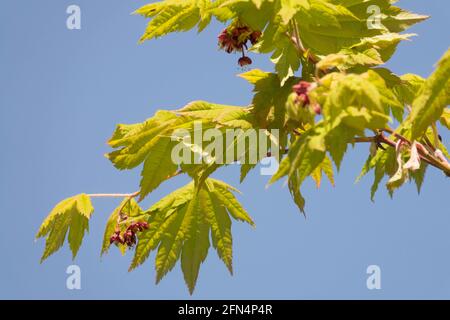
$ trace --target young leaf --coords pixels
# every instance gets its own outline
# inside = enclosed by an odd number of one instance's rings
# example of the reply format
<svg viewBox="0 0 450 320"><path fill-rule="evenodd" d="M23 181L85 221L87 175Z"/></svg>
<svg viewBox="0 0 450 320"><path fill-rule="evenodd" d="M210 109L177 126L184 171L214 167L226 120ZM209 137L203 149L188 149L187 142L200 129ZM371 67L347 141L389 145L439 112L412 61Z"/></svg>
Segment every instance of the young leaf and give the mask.
<svg viewBox="0 0 450 320"><path fill-rule="evenodd" d="M153 18L148 24L144 34L139 41L141 42L162 36L172 32L186 31L194 27L198 23L200 22L200 9L197 4L198 0L185 0L183 1L165 1L160 3L158 9L156 6L152 9L157 12L150 14ZM147 15L145 13L149 11L149 7L146 6L137 10L136 13Z"/></svg>
<svg viewBox="0 0 450 320"><path fill-rule="evenodd" d="M304 215L306 215L305 208L305 202L306 202L302 194L301 195L300 186L301 184L299 180L298 171L297 171L288 178L288 184L289 190L294 201L300 211Z"/></svg>
<svg viewBox="0 0 450 320"><path fill-rule="evenodd" d="M148 194L158 187L161 183L175 174L178 168L178 165L174 163L171 157L171 152L175 144L169 137L161 137L155 141L154 145L151 148L151 152L145 161L141 175L142 178L140 184L141 191L139 196L142 201Z"/></svg>
<svg viewBox="0 0 450 320"><path fill-rule="evenodd" d="M188 238L183 244L181 259L181 266L186 284L187 284L190 293L192 296L197 280L201 264L204 262L207 256L210 245L209 234L210 229L209 225L202 220L200 214L197 214L196 218L193 222L193 227L192 227Z"/></svg>
<svg viewBox="0 0 450 320"><path fill-rule="evenodd" d="M286 37L284 37L280 44L281 48L275 50L270 60L275 64L275 69L281 82L282 87L288 79L293 76L295 72L299 69L300 65L300 59L298 51L291 41Z"/></svg>
<svg viewBox="0 0 450 320"><path fill-rule="evenodd" d="M241 77L248 80L252 83L254 83L254 90L255 94L252 101L252 111L258 127L265 128L274 128L278 129L283 128L286 114L286 103L290 94L292 93L292 87L298 80L298 78L292 77L290 78L281 85L278 75L274 73L267 73L263 74L260 70L252 70L251 72L242 74Z"/></svg>
<svg viewBox="0 0 450 320"><path fill-rule="evenodd" d="M159 246L155 261L156 273L157 271L156 279L156 283L159 283L162 278L173 268L181 253L183 242L188 239L192 232L193 224L196 218L195 213L195 207L197 204L197 198L195 197L190 201L188 205L182 207L177 213L174 220L167 228L166 232L162 237L160 246Z"/></svg>
<svg viewBox="0 0 450 320"><path fill-rule="evenodd" d="M450 130L450 110L449 108L445 108L442 115L440 119L440 123L448 129Z"/></svg>
<svg viewBox="0 0 450 320"><path fill-rule="evenodd" d="M249 164L245 163L241 165L240 174L240 183L242 183L245 179L250 171L256 167L256 164Z"/></svg>
<svg viewBox="0 0 450 320"><path fill-rule="evenodd" d="M317 127L304 132L290 147L288 154L281 162L278 170L268 183L272 184L286 175L290 176L294 174L298 174L298 184L301 185L304 180L321 164L325 156L325 144L323 128Z"/></svg>
<svg viewBox="0 0 450 320"><path fill-rule="evenodd" d="M232 243L231 224L231 220L226 210L226 207L218 199L214 191L214 187L208 182L207 187L208 190L201 190L198 195L200 201L202 205L203 216L206 222L210 225L211 229L212 242L215 249L216 249L219 256L225 264L231 274L233 273L232 262Z"/></svg>
<svg viewBox="0 0 450 320"><path fill-rule="evenodd" d="M411 124L411 139L417 139L426 131L427 127L439 120L442 115L444 110L450 103L450 48L444 55L438 63L435 71L425 82L413 103L412 110L409 120Z"/></svg>
<svg viewBox="0 0 450 320"><path fill-rule="evenodd" d="M119 125L108 143L116 150L106 155L117 169L132 169L144 162L141 173L140 192L140 200L143 199L163 182L176 175L178 166L172 159L172 151L178 143L189 144L183 140L179 141L172 139L177 129L182 129L193 135L199 123L203 129L216 128L221 130L224 137L226 128L237 128L248 129L254 127L253 116L249 108L244 108L236 106L220 105L202 101L195 101L174 112L158 111L155 116L142 123L130 125ZM192 176L198 176L202 170L205 177L221 165L213 163L214 167L210 166L206 168L204 164L182 164L184 171ZM193 154L198 150L203 150L202 146L190 143Z"/></svg>
<svg viewBox="0 0 450 320"><path fill-rule="evenodd" d="M231 273L232 270L232 255L231 216L235 219L254 225L253 221L236 199L231 191L236 189L220 181L209 178L201 185L197 186L191 183L167 196L151 207L145 214L148 218L149 228L138 234L139 239L130 269L131 270L143 263L148 257L151 251L157 250L155 264L157 272L157 283L175 266L177 260L181 257L181 265L185 280L190 292L194 290L201 264L206 258L209 246L209 233L211 229L212 244Z"/></svg>
<svg viewBox="0 0 450 320"><path fill-rule="evenodd" d="M311 175L312 179L315 181L317 188L320 188L322 179L322 174L325 174L328 178L332 185L334 185L334 177L333 166L331 161L329 157L326 156L321 164L315 169Z"/></svg>
<svg viewBox="0 0 450 320"><path fill-rule="evenodd" d="M212 182L212 187L210 183L209 188L213 188L213 192L218 200L226 207L228 212L234 219L239 221L246 222L255 228L255 224L252 219L246 211L239 202L231 191L239 192L238 190L223 182L218 180L210 179Z"/></svg>
<svg viewBox="0 0 450 320"><path fill-rule="evenodd" d="M75 258L82 242L85 231L89 231L89 219L94 210L91 203L89 196L82 194L64 200L55 206L51 212L42 224L36 236L36 238L46 237L46 243L44 252L40 262L42 262L55 252L62 247L66 238L67 232L69 232L68 239L73 258Z"/></svg>
<svg viewBox="0 0 450 320"><path fill-rule="evenodd" d="M414 181L416 185L418 194L420 194L423 184L426 172L428 166L427 164L423 162L418 170L410 172L410 176Z"/></svg>

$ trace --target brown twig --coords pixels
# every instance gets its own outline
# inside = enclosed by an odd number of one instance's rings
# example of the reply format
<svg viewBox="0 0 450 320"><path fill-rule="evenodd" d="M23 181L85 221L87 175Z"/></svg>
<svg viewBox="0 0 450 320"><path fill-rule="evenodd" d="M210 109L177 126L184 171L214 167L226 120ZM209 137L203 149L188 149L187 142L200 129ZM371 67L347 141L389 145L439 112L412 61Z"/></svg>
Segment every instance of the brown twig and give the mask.
<svg viewBox="0 0 450 320"><path fill-rule="evenodd" d="M417 141L416 141L421 159L433 166L443 171L446 175L450 177L450 163L447 161L443 161L435 156L433 151L430 152L424 145ZM412 142L400 134L397 133L393 130L389 128L384 128L380 130L389 133L398 139L402 140L410 146L412 145ZM428 140L427 145L429 142L428 138L425 138Z"/></svg>
<svg viewBox="0 0 450 320"><path fill-rule="evenodd" d="M379 145L384 144L394 148L396 147L397 143L384 135L383 132L389 133L396 138L402 141L411 148L412 143L406 138L400 134L396 133L392 129L388 128L384 128L377 131L379 132L376 136L366 137L357 137L353 139L352 143L376 143ZM416 141L418 148L419 155L421 160L434 167L443 171L446 175L450 177L450 165L447 161L443 161L437 158L433 153L428 151L421 143Z"/></svg>
<svg viewBox="0 0 450 320"><path fill-rule="evenodd" d="M444 162L438 159L431 153L420 143L416 142L418 146L419 155L422 160L427 163L441 170L448 176L450 176L450 165L448 162ZM358 138L359 141L355 142L377 142L385 144L395 148L396 146L396 142L388 138L381 133L386 132L391 133L395 137L400 140L404 142L409 146L413 144L407 139L401 135L388 128L380 129L380 134L374 137L362 138Z"/></svg>

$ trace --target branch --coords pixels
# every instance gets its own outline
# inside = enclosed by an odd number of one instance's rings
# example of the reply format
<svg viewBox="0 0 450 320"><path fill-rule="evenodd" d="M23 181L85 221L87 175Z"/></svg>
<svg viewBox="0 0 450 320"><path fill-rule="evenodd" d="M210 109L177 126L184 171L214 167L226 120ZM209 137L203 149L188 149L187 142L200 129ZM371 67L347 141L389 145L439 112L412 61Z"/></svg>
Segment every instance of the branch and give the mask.
<svg viewBox="0 0 450 320"><path fill-rule="evenodd" d="M357 137L353 139L353 143L368 143L377 142L376 139L378 137L374 136L372 137Z"/></svg>
<svg viewBox="0 0 450 320"><path fill-rule="evenodd" d="M396 133L392 129L388 128L384 128L379 130L379 134L375 136L367 137L355 137L351 143L375 143L382 148L380 144L384 144L394 148L396 147L396 142L383 135L383 132L387 132L396 138L403 141L410 147L412 144L409 140L400 134ZM427 150L424 145L416 141L418 148L419 155L421 160L434 167L443 171L446 176L450 177L450 163L446 159L442 159L437 157L432 153ZM296 136L301 134L297 131L293 131Z"/></svg>
<svg viewBox="0 0 450 320"><path fill-rule="evenodd" d="M421 159L433 166L441 170L450 178L450 163L444 158L438 158L435 154L431 152L420 142L416 141ZM385 128L380 130L389 133L395 137L405 142L409 147L413 143L403 136L397 133L393 130L389 128ZM428 138L425 139L428 140Z"/></svg>
<svg viewBox="0 0 450 320"><path fill-rule="evenodd" d="M396 146L396 142L384 136L381 132L389 132L398 139L403 141L409 146L413 145L410 141L401 135L396 133L390 129L381 129L379 135L371 137L358 137L354 139L354 143L363 143L367 142L374 143L382 143L395 148ZM418 147L419 155L421 160L438 169L442 170L446 175L450 177L450 165L447 161L443 161L434 156L434 154L430 153L420 142L416 142Z"/></svg>

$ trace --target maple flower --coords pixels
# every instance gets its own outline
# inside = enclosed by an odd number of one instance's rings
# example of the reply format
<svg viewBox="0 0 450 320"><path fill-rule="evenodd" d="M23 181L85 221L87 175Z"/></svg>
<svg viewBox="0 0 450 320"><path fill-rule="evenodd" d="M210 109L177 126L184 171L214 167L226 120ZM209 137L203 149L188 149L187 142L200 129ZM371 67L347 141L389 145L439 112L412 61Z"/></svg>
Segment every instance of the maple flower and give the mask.
<svg viewBox="0 0 450 320"><path fill-rule="evenodd" d="M241 57L238 61L238 64L242 67L252 64L252 60L248 57L246 56Z"/></svg>
<svg viewBox="0 0 450 320"><path fill-rule="evenodd" d="M297 101L302 103L305 106L310 104L310 100L308 94L309 91L311 87L311 83L302 80L297 84L293 86L293 89L294 91L297 95Z"/></svg>
<svg viewBox="0 0 450 320"><path fill-rule="evenodd" d="M233 52L235 49L235 42L232 36L229 34L228 29L224 29L219 35L218 37L219 43L219 47L229 53Z"/></svg>

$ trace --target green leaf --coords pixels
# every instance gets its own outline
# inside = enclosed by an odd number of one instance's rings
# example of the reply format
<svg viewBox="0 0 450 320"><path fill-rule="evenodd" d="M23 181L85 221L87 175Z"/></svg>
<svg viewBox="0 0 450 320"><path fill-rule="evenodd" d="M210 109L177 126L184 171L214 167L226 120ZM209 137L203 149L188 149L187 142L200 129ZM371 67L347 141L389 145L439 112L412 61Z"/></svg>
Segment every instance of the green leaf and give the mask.
<svg viewBox="0 0 450 320"><path fill-rule="evenodd" d="M156 273L156 283L159 283L162 278L174 267L176 262L179 258L181 253L183 242L188 239L188 236L192 233L193 223L196 219L195 212L195 207L197 204L197 198L193 198L188 204L180 209L175 216L176 217L173 222L168 226L166 231L162 238L155 261Z"/></svg>
<svg viewBox="0 0 450 320"><path fill-rule="evenodd" d="M394 91L399 100L405 105L411 106L418 92L419 92L425 81L422 77L414 74L406 74L400 77L401 82L394 87Z"/></svg>
<svg viewBox="0 0 450 320"><path fill-rule="evenodd" d="M339 68L341 70L346 70L356 66L375 66L383 64L390 59L395 51L397 46L400 41L407 40L414 35L410 34L401 35L396 33L389 33L381 35L367 38L363 38L360 42L350 47L341 49L338 53L335 53L322 57L316 67L322 70L326 70L335 67Z"/></svg>
<svg viewBox="0 0 450 320"><path fill-rule="evenodd" d="M157 10L156 14L152 13L153 19L149 22L144 34L139 41L141 42L162 36L172 32L186 31L191 29L200 22L200 10L197 4L197 0L185 0L181 1L168 1L162 2ZM137 10L137 13L148 12L148 6Z"/></svg>
<svg viewBox="0 0 450 320"><path fill-rule="evenodd" d="M348 147L349 142L352 142L353 138L358 133L354 130L345 125L341 125L341 118L335 123L334 128L328 130L326 138L326 143L327 149L330 155L338 170L339 170L343 159Z"/></svg>
<svg viewBox="0 0 450 320"><path fill-rule="evenodd" d="M46 237L46 243L44 252L40 262L42 262L63 246L67 234L69 231L68 240L74 259L75 258L82 242L85 231L89 231L89 226L88 224L90 217L94 210L91 203L89 196L81 194L64 200L55 206L51 212L42 224L36 236L36 238Z"/></svg>
<svg viewBox="0 0 450 320"><path fill-rule="evenodd" d="M382 23L390 30L394 32L401 32L407 29L413 25L417 23L421 22L429 18L429 16L416 14L400 8L392 6L387 10L387 14Z"/></svg>
<svg viewBox="0 0 450 320"><path fill-rule="evenodd" d="M186 284L187 284L190 294L192 295L197 281L201 264L205 261L210 246L209 235L210 226L201 219L201 215L197 214L196 218L193 222L193 226L187 239L183 245L181 257L181 266Z"/></svg>
<svg viewBox="0 0 450 320"><path fill-rule="evenodd" d="M311 176L314 181L315 181L317 188L320 188L322 179L322 174L325 174L327 178L328 178L331 184L334 185L334 175L333 166L331 161L329 157L326 156L321 164L312 172Z"/></svg>
<svg viewBox="0 0 450 320"><path fill-rule="evenodd" d="M336 83L334 89L332 86L328 102L324 107L323 113L327 117L334 118L338 116L342 110L348 106L364 107L371 110L383 113L384 109L382 105L381 95L374 83L368 79L368 74L361 75L349 74Z"/></svg>
<svg viewBox="0 0 450 320"><path fill-rule="evenodd" d="M216 197L227 209L229 213L234 219L239 221L246 222L255 228L255 224L252 219L245 210L235 197L231 191L238 191L238 190L221 181L210 179L212 182L212 187L210 183L209 188L213 187L214 193Z"/></svg>
<svg viewBox="0 0 450 320"><path fill-rule="evenodd" d="M199 198L202 203L203 209L204 209L205 219L211 227L212 242L214 247L217 251L219 257L225 264L231 274L233 273L232 262L232 243L231 224L231 220L224 205L222 205L214 191L214 187L207 183L208 192L202 191L199 194Z"/></svg>
<svg viewBox="0 0 450 320"><path fill-rule="evenodd" d="M144 163L143 169L141 173L142 180L141 178L140 189L141 187L140 196L141 200L160 185L164 181L174 175L177 171L178 165L173 162L171 155L172 150L175 144L169 137L165 137L156 140L154 145L151 147L151 151Z"/></svg>
<svg viewBox="0 0 450 320"><path fill-rule="evenodd" d="M244 163L245 164L241 164L240 177L240 183L242 183L245 179L250 171L256 167L256 164L252 164Z"/></svg>
<svg viewBox="0 0 450 320"><path fill-rule="evenodd" d="M191 161L198 150L203 150L203 146L198 146L182 139L176 135L177 130L184 130L192 139L200 123L202 130L215 128L220 130L224 142L227 128L249 129L254 127L254 121L252 111L248 108L215 104L203 101L194 101L182 108L171 112L167 111L159 111L151 118L142 123L130 125L118 125L109 143L115 150L107 155L107 156L117 169L132 169L143 163L145 163L141 172L140 193L140 201L162 183L176 175L179 166L172 158L172 152L175 146L182 143L191 147L190 157ZM198 177L202 171L205 178L224 163L215 163L210 164L181 164L184 171L194 177Z"/></svg>
<svg viewBox="0 0 450 320"><path fill-rule="evenodd" d="M298 51L291 41L290 42L286 36L282 44L280 42L281 48L275 50L270 60L275 64L275 69L281 82L281 86L283 86L287 80L293 76L295 72L299 69L300 65L300 59Z"/></svg>
<svg viewBox="0 0 450 320"><path fill-rule="evenodd" d="M252 70L251 72L240 75L243 78L254 84L254 90L255 94L252 101L252 112L256 122L256 126L262 128L273 128L278 129L283 128L286 117L286 103L292 91L292 86L300 79L293 77L290 78L281 85L278 75L274 73L263 73L259 70Z"/></svg>
<svg viewBox="0 0 450 320"><path fill-rule="evenodd" d="M322 163L325 156L325 143L323 131L321 128L312 128L305 132L298 138L294 142L290 147L287 155L281 162L278 171L274 174L268 184L272 184L286 175L291 176L294 174L298 174L298 185L301 185L304 180Z"/></svg>
<svg viewBox="0 0 450 320"><path fill-rule="evenodd" d="M299 4L307 4L306 1L285 0L280 0L280 9L278 13L278 14L281 18L283 24L287 25L296 13L297 12L297 8Z"/></svg>
<svg viewBox="0 0 450 320"><path fill-rule="evenodd" d="M288 187L295 204L296 204L299 209L301 213L306 214L305 209L305 202L306 202L302 194L301 195L300 187L301 183L299 180L298 171L297 171L288 178Z"/></svg>
<svg viewBox="0 0 450 320"><path fill-rule="evenodd" d="M374 171L374 181L371 188L371 200L373 201L379 185L385 175L392 176L395 174L396 168L396 156L394 148L390 148L385 150L377 150L376 154L368 159L359 179L368 172L373 169Z"/></svg>
<svg viewBox="0 0 450 320"><path fill-rule="evenodd" d="M282 84L298 69L300 61L297 51L290 38L295 34L291 22L296 21L303 46L315 54L322 56L339 53L347 53L347 67L358 64L375 65L385 62L391 57L400 41L408 39L409 35L398 34L418 22L425 20L427 16L417 15L393 6L389 0L354 1L342 0L280 0L274 1L252 0L219 0L215 1L199 0L167 0L145 6L135 12L151 19L141 41L152 39L173 32L186 31L198 25L198 30L202 31L210 22L213 16L222 22L239 22L247 25L256 30L264 31L260 40L251 50L260 53L273 52L272 56ZM382 26L376 30L367 27L368 5L377 5L382 13Z"/></svg>
<svg viewBox="0 0 450 320"><path fill-rule="evenodd" d="M428 165L424 162L422 162L419 169L414 171L410 171L410 176L414 181L416 185L418 194L420 194L424 180L425 175Z"/></svg>
<svg viewBox="0 0 450 320"><path fill-rule="evenodd" d="M150 154L157 141L163 137L169 136L176 127L186 121L171 112L163 111L155 113L155 116L142 123L131 125L118 125L112 137L109 141L109 145L114 148L120 148L106 155L109 160L113 163L116 168L121 170L134 168L141 164Z"/></svg>
<svg viewBox="0 0 450 320"><path fill-rule="evenodd" d="M232 270L232 254L231 217L238 220L254 225L253 221L236 199L231 191L236 191L232 187L220 181L208 178L201 186L196 186L193 182L179 189L161 200L144 213L148 220L149 228L138 234L138 242L130 269L131 270L142 264L148 257L151 251L157 250L155 264L157 272L157 283L175 266L177 260L181 257L181 266L185 280L190 292L193 293L198 276L200 266L206 258L209 246L209 230L211 230L212 244L230 271Z"/></svg>
<svg viewBox="0 0 450 320"><path fill-rule="evenodd" d="M255 84L259 81L268 78L269 75L270 74L259 69L253 69L249 71L244 73L239 74L238 76L246 80L250 83L253 84Z"/></svg>
<svg viewBox="0 0 450 320"><path fill-rule="evenodd" d="M379 186L379 184L385 176L393 177L396 173L398 166L396 157L396 153L394 148L390 148L385 150L379 149L375 149L375 152L369 156L363 168L361 173L355 182L359 182L362 178L364 176L372 170L374 171L374 181L371 188L371 200L374 201L374 198ZM395 178L402 178L401 175L397 175L390 183L390 186L395 187L395 183L401 181Z"/></svg>
<svg viewBox="0 0 450 320"><path fill-rule="evenodd" d="M397 36L396 32L404 31L410 26L427 18L426 16L411 15L407 17L406 12L400 9L392 7L389 1L385 0L362 1L334 0L332 5L328 4L324 1L315 1L310 3L317 3L321 6L316 10L312 10L305 7L304 10L299 10L295 17L301 31L301 37L304 45L318 55L326 55L339 52L344 49L359 45L364 42L366 47L364 51L370 48L375 48L380 54L383 61L386 61L392 54L397 44L394 39L389 39L390 35ZM377 5L383 14L382 28L378 29L369 29L367 25L367 20L368 16L367 9L369 5ZM378 37L385 37L388 43L380 43Z"/></svg>
<svg viewBox="0 0 450 320"><path fill-rule="evenodd" d="M448 129L450 130L450 110L449 108L445 108L442 115L440 119L440 123Z"/></svg>
<svg viewBox="0 0 450 320"><path fill-rule="evenodd" d="M450 103L450 50L448 50L438 63L435 71L426 81L413 102L411 114L409 120L411 124L411 139L416 139L423 135L427 128L429 126L439 120L442 115L444 110Z"/></svg>

